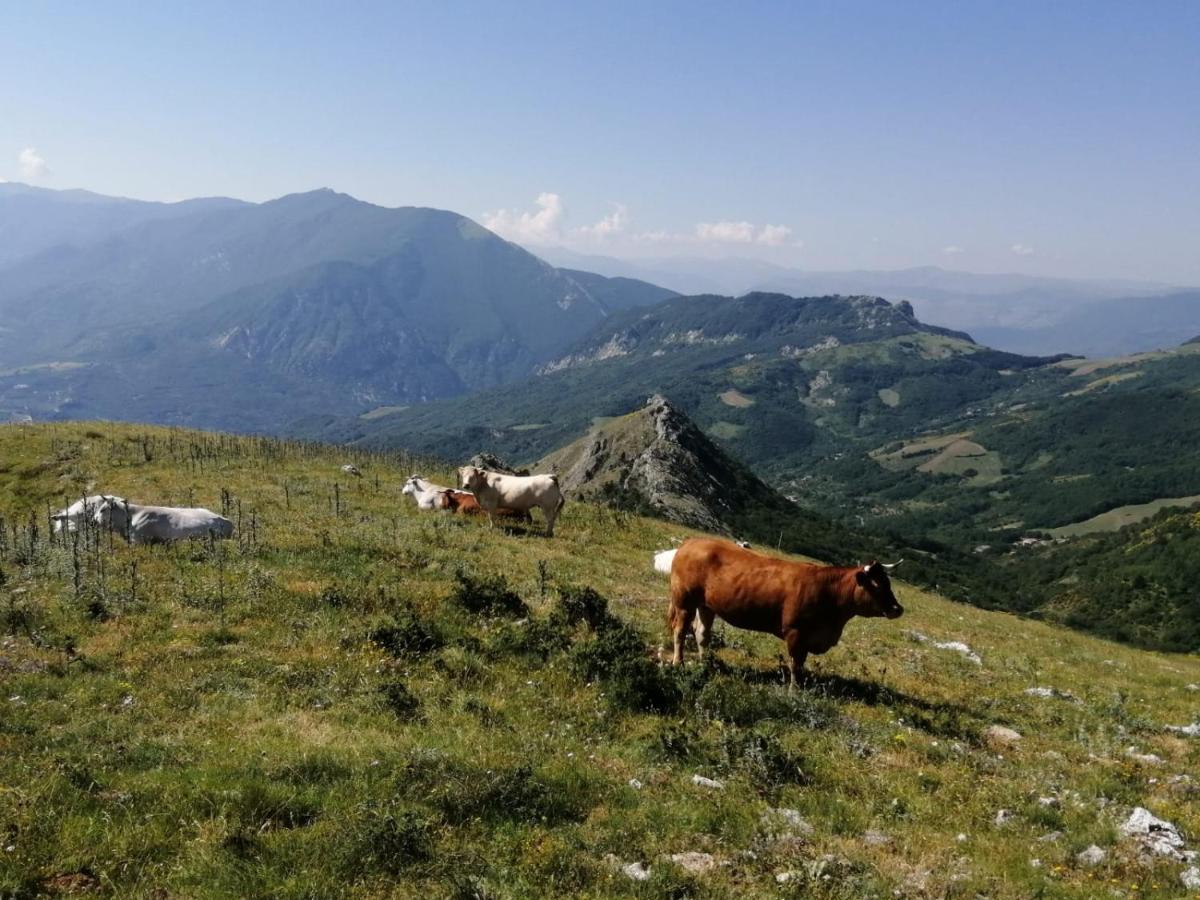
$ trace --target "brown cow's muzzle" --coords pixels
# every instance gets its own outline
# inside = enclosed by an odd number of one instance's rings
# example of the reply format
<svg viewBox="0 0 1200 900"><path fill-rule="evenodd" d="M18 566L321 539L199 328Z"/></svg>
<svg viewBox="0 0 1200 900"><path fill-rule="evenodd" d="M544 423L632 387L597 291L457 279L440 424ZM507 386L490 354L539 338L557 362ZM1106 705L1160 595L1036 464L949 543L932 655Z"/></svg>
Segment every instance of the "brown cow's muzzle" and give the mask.
<svg viewBox="0 0 1200 900"><path fill-rule="evenodd" d="M885 610L885 616L889 619L896 619L903 615L904 610L902 606L897 603Z"/></svg>

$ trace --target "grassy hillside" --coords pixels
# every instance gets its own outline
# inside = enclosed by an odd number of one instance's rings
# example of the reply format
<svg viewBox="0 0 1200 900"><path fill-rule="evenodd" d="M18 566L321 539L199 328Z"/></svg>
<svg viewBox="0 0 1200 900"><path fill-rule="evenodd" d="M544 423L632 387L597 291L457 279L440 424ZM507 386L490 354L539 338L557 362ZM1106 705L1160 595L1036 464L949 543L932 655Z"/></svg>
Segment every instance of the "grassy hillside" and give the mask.
<svg viewBox="0 0 1200 900"><path fill-rule="evenodd" d="M852 623L843 644L815 663L812 683L792 696L781 686L779 642L720 627L716 665L659 668L666 582L650 570L650 554L686 529L583 504L568 505L555 540L417 512L398 493L412 459L129 426L75 425L0 428L0 572L0 681L0 897L86 889L116 897L461 897L1096 896L1102 886L1126 896L1176 896L1182 864L1164 859L1144 863L1116 826L1139 804L1177 825L1190 840L1200 832L1194 782L1176 777L1198 768L1198 742L1163 729L1197 719L1200 660L1123 648L1051 626L974 609L898 584L904 619ZM144 501L191 502L228 510L240 527L230 543L130 548L102 533L74 545L47 543L45 509L92 486ZM988 742L990 725L1013 727L1024 736L1010 747ZM648 867L649 881L632 881L605 857ZM1099 866L1079 864L1075 854L1094 843L1108 852ZM965 641L981 662L934 644ZM340 463L358 463L365 476L348 484ZM1031 687L1050 687L1070 695L1029 696ZM692 782L696 774L723 783L719 789Z"/></svg>

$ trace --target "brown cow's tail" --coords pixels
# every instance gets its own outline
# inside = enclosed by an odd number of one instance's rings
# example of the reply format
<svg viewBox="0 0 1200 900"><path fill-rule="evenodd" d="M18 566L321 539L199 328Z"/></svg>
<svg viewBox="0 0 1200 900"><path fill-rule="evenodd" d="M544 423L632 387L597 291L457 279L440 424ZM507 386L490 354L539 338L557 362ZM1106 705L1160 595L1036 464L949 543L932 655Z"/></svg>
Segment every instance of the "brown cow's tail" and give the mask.
<svg viewBox="0 0 1200 900"><path fill-rule="evenodd" d="M680 622L682 615L682 610L674 604L674 599L672 596L668 601L668 608L666 616L666 623L669 632L673 634L676 630Z"/></svg>

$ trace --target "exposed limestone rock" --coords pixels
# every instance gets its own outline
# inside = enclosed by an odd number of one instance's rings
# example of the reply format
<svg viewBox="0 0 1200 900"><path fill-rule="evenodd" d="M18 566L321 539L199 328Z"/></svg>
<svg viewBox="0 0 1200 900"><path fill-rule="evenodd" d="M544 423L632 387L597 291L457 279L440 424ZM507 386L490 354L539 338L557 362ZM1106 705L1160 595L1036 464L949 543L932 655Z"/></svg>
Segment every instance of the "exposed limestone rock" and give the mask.
<svg viewBox="0 0 1200 900"><path fill-rule="evenodd" d="M785 502L768 487L723 452L684 414L662 397L655 395L641 410L597 426L586 436L538 462L537 471L555 471L567 496L581 496L615 494L649 507L664 518L708 531L728 533L726 525L738 502Z"/></svg>
<svg viewBox="0 0 1200 900"><path fill-rule="evenodd" d="M650 870L641 863L636 861L627 864L614 855L610 853L605 856L605 860L611 867L631 880L640 882L649 880L651 876Z"/></svg>
<svg viewBox="0 0 1200 900"><path fill-rule="evenodd" d="M706 874L716 868L719 864L716 858L710 854L696 851L671 854L668 859L689 873L695 875L701 875Z"/></svg>
<svg viewBox="0 0 1200 900"><path fill-rule="evenodd" d="M993 725L988 727L984 733L984 741L994 748L1009 748L1019 743L1023 737L1020 733L1008 727L997 725Z"/></svg>
<svg viewBox="0 0 1200 900"><path fill-rule="evenodd" d="M1191 860L1196 854L1186 850L1184 839L1174 824L1156 817L1147 808L1135 807L1126 820L1118 827L1121 834L1136 841L1140 848L1147 853L1156 856L1164 856L1179 860Z"/></svg>
<svg viewBox="0 0 1200 900"><path fill-rule="evenodd" d="M528 469L516 470L509 466L506 461L492 453L481 452L471 458L467 464L490 471L504 474L521 475L526 475L530 474Z"/></svg>
<svg viewBox="0 0 1200 900"><path fill-rule="evenodd" d="M1096 845L1092 844L1084 850L1077 854L1076 859L1081 866L1092 867L1102 864L1107 858L1107 852L1103 849Z"/></svg>

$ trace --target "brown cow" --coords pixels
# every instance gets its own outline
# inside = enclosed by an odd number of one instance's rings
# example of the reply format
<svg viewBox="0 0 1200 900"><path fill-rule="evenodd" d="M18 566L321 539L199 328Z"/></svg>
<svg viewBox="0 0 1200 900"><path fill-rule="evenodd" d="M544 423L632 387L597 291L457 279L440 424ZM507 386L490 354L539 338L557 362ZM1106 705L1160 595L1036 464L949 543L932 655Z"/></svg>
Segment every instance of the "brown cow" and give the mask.
<svg viewBox="0 0 1200 900"><path fill-rule="evenodd" d="M486 515L485 510L480 506L476 497L470 492L451 489L440 491L437 508L461 514L472 515ZM520 511L504 508L498 508L495 513L496 517L514 519L527 523L532 523L532 515L527 511Z"/></svg>
<svg viewBox="0 0 1200 900"><path fill-rule="evenodd" d="M848 621L855 616L896 618L904 613L891 588L888 565L873 562L865 566L839 567L793 562L759 554L725 541L693 538L680 545L671 564L669 624L674 636L673 664L682 663L685 634L697 616L696 639L701 657L708 645L714 615L736 627L773 634L786 641L791 662L792 685L799 680L808 653L822 654L837 644Z"/></svg>

